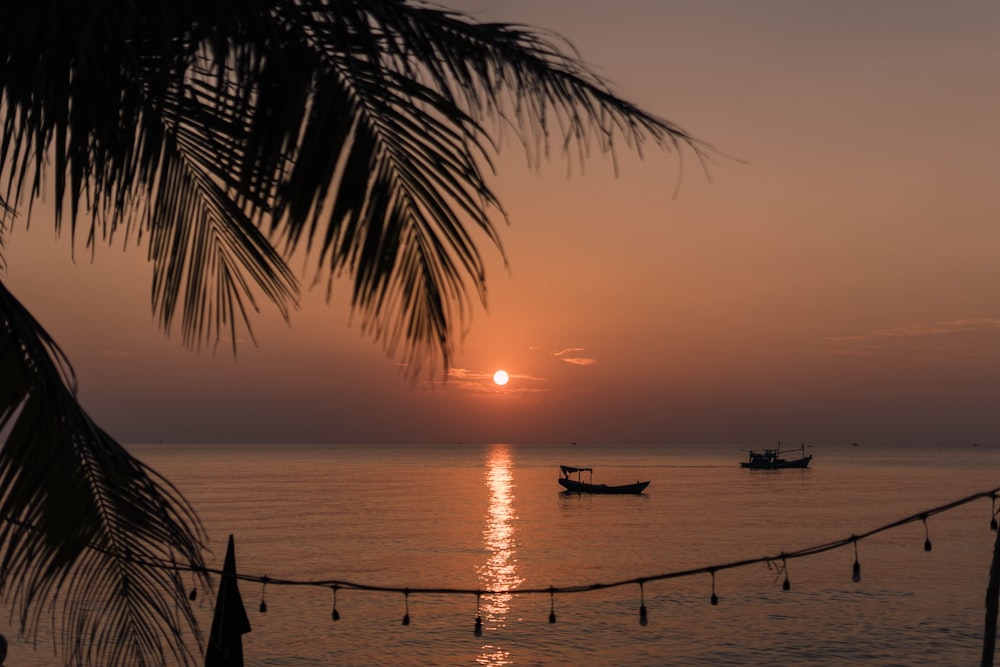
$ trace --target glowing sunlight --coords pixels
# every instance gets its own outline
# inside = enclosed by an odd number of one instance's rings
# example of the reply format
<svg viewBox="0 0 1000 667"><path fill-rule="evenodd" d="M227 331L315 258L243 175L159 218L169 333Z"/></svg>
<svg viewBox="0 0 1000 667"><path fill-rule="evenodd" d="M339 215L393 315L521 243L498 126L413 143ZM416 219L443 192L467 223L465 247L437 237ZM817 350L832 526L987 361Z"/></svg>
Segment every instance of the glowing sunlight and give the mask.
<svg viewBox="0 0 1000 667"><path fill-rule="evenodd" d="M516 518L513 507L514 487L510 454L507 445L495 445L491 449L487 462L486 482L489 492L489 503L483 535L484 546L489 555L487 562L477 570L484 589L507 591L518 586L523 580L517 575L515 534L513 522ZM480 611L485 631L504 627L513 595L507 592L483 595ZM509 650L487 641L482 648L483 652L477 660L481 665L511 665Z"/></svg>

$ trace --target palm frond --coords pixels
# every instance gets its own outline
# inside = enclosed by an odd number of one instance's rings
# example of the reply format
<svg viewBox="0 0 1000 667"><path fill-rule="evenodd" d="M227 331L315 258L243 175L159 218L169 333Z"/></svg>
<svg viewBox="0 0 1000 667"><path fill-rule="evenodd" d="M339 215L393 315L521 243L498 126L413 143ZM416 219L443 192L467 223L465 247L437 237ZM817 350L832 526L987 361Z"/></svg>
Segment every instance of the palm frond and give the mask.
<svg viewBox="0 0 1000 667"><path fill-rule="evenodd" d="M43 175L52 174L57 231L67 219L73 236L85 215L91 224L84 232L88 245L120 234L147 241L154 264L153 302L163 328L170 332L175 315L179 315L185 343L192 347L228 336L235 342L249 312L257 309L255 293L274 303L286 320L297 299L297 280L254 221L270 209L266 191L261 198L242 179L246 143L245 100L231 94L232 43L213 44L213 3L147 3L141 15L112 0L81 2L50 0L29 9L0 5L0 39L7 39L0 62L0 123L0 176L5 185L0 198L16 208L25 197L30 202L43 195ZM218 21L231 18L221 3L216 3ZM238 33L241 29L220 24L218 34ZM225 68L209 71L217 54ZM233 12L233 16L247 20L247 12Z"/></svg>
<svg viewBox="0 0 1000 667"><path fill-rule="evenodd" d="M471 297L486 302L486 270L477 242L482 237L504 255L494 221L504 213L486 178L509 130L535 163L554 147L567 157L586 160L594 149L613 158L620 145L639 152L649 142L667 150L689 149L702 160L711 150L679 128L618 97L561 37L513 25L477 23L464 15L405 0L149 0L138 5L117 0L39 0L0 3L0 199L4 223L15 209L30 220L33 203L51 190L56 226L93 244L120 236L146 245L153 265L152 302L161 326L169 333L179 317L183 341L194 348L248 330L259 298L270 300L287 320L299 288L286 262L298 251L312 255L316 281L353 280L352 304L367 331L412 370L449 366L454 342L469 324ZM194 619L169 570L142 565L171 559L200 564L201 533L192 511L171 485L134 459L91 421L75 400L72 371L53 341L0 283L0 434L6 434L0 460L0 593L17 603L22 629L30 632L46 609L62 608L61 623L71 661L89 664L155 664L165 639L182 662L190 657L179 638Z"/></svg>
<svg viewBox="0 0 1000 667"><path fill-rule="evenodd" d="M75 399L75 376L56 344L0 282L0 431L5 434L0 455L0 596L14 603L21 633L33 635L47 611L59 627L60 645L68 665L161 665L168 654L181 665L194 663L188 640L198 629L175 569L147 566L150 562L165 563L175 559L202 568L203 534L195 513L172 485L125 451L87 416Z"/></svg>
<svg viewBox="0 0 1000 667"><path fill-rule="evenodd" d="M500 143L499 132L513 126L529 156L538 159L547 149L554 125L561 134L556 140L565 152L574 146L584 160L594 139L600 151L613 155L619 142L635 150L648 140L673 151L685 145L701 157L711 149L672 124L648 114L615 96L604 81L580 64L572 49L540 34L504 24L479 25L460 15L399 1L317 2L275 5L282 63L294 71L314 71L314 80L292 77L291 84L270 86L269 103L258 105L250 123L271 127L275 116L288 117L280 101L307 98L311 113L304 120L302 136L311 138L297 146L285 189L278 189L273 221L292 247L303 237L332 276L346 273L354 283L353 303L376 338L382 339L391 357L406 343L406 362L412 368L436 353L447 368L454 334L466 328L470 292L486 300L484 265L470 230L477 229L503 253L491 216L503 212L483 173ZM284 160L289 154L273 152L261 164ZM415 267L423 267L423 280L414 280ZM323 208L332 190L333 204Z"/></svg>
<svg viewBox="0 0 1000 667"><path fill-rule="evenodd" d="M41 195L41 173L53 173L59 222L66 202L73 230L81 211L91 214L88 240L111 236L121 227L140 238L148 232L154 268L154 302L161 324L169 330L176 314L188 345L210 342L250 324L245 314L257 309L255 293L275 303L286 318L298 289L284 262L303 244L316 255L317 280L345 276L354 282L354 306L392 357L402 348L409 363L436 357L447 367L452 343L467 325L469 294L486 301L486 278L476 233L503 252L493 220L504 213L484 177L507 129L514 132L532 161L542 160L552 146L583 161L595 149L614 158L620 144L638 152L648 141L670 151L687 147L702 160L712 150L684 131L622 99L559 36L505 23L478 23L461 14L403 0L266 0L147 3L142 16L124 10L115 0L45 0L45 11L6 2L0 13L0 170L8 203ZM414 293L417 284L399 272L413 270L407 255L431 252L419 264L437 267ZM424 307L392 309L405 296L419 298ZM194 227L207 226L214 231L194 233Z"/></svg>
<svg viewBox="0 0 1000 667"><path fill-rule="evenodd" d="M390 67L425 81L479 121L489 118L501 119L517 129L526 149L537 156L546 149L554 122L562 133L560 144L565 150L574 145L586 158L588 140L597 140L602 151L613 151L617 137L636 150L648 139L669 150L685 145L700 155L710 148L672 123L656 117L615 95L609 83L588 68L570 42L558 35L507 23L476 23L460 13L399 2L371 2L372 21L385 36L382 59Z"/></svg>

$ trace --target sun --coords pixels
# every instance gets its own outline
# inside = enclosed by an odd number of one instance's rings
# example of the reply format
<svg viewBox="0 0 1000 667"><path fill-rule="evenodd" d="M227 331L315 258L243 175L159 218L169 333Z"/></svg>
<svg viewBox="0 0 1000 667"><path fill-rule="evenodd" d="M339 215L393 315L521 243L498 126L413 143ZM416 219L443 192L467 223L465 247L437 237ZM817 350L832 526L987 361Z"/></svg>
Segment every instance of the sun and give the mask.
<svg viewBox="0 0 1000 667"><path fill-rule="evenodd" d="M497 370L493 376L493 380L496 385L501 386L507 384L510 378L508 373L504 370Z"/></svg>

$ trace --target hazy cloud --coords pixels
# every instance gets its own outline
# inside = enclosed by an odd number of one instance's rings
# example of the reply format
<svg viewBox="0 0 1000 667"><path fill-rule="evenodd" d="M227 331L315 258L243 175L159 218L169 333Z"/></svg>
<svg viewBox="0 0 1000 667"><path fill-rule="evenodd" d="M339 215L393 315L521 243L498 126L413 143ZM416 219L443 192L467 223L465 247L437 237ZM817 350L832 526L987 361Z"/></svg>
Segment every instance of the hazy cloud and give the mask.
<svg viewBox="0 0 1000 667"><path fill-rule="evenodd" d="M898 338L961 333L993 329L1000 329L1000 318L967 318L941 322L932 324L922 323L912 323L873 331L868 333L850 336L830 337L829 340L836 343L873 340L881 338Z"/></svg>
<svg viewBox="0 0 1000 667"><path fill-rule="evenodd" d="M566 357L561 360L567 363L574 365L583 366L589 366L594 365L598 362L595 359L582 357Z"/></svg>
<svg viewBox="0 0 1000 667"><path fill-rule="evenodd" d="M448 371L448 385L462 391L478 393L502 393L507 395L546 392L550 390L545 384L545 379L526 374L509 371L509 382L501 387L495 384L493 377L495 371L478 371L462 368L453 368Z"/></svg>
<svg viewBox="0 0 1000 667"><path fill-rule="evenodd" d="M461 380L472 379L481 379L493 375L487 373L471 371L472 370L461 368L450 368L448 371L448 375L449 379Z"/></svg>
<svg viewBox="0 0 1000 667"><path fill-rule="evenodd" d="M447 382L442 384L428 380L427 387L431 389L456 389L467 392L483 392L495 388L492 371L486 372L463 368L450 368L447 373Z"/></svg>
<svg viewBox="0 0 1000 667"><path fill-rule="evenodd" d="M564 348L564 349L551 353L560 360L566 363L579 366L590 366L598 363L595 359L579 355L578 353L583 352L585 348Z"/></svg>
<svg viewBox="0 0 1000 667"><path fill-rule="evenodd" d="M912 323L877 330L863 334L827 338L833 344L822 352L827 355L869 357L903 353L912 361L922 363L950 363L977 362L1000 359L1000 349L991 338L987 340L966 337L956 341L956 336L969 336L976 333L1000 330L1000 318L967 318L933 323Z"/></svg>

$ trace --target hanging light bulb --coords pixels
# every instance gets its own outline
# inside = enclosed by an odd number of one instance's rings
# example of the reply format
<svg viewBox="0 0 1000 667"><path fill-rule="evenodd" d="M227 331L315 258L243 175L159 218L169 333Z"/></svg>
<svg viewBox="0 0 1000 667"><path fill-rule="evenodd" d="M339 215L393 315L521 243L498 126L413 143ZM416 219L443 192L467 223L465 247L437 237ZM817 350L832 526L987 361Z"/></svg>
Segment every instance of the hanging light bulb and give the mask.
<svg viewBox="0 0 1000 667"><path fill-rule="evenodd" d="M852 535L854 545L855 559L853 565L852 582L860 582L861 578L861 568L858 557L857 539Z"/></svg>
<svg viewBox="0 0 1000 667"><path fill-rule="evenodd" d="M263 614L267 612L267 605L265 599L265 595L266 587L268 580L266 574L261 580L262 584L261 597L259 608L259 612Z"/></svg>
<svg viewBox="0 0 1000 667"><path fill-rule="evenodd" d="M932 549L932 545L929 537L929 530L927 525L926 516L921 517L925 530L925 534L924 551L929 553Z"/></svg>
<svg viewBox="0 0 1000 667"><path fill-rule="evenodd" d="M480 610L480 599L481 595L478 590L476 593L476 614L474 628L474 636L478 637L482 636L483 629L482 626L482 620Z"/></svg>
<svg viewBox="0 0 1000 667"><path fill-rule="evenodd" d="M402 621L402 625L406 626L410 626L410 618L408 606L408 601L409 591L405 589L404 594L405 613Z"/></svg>
<svg viewBox="0 0 1000 667"><path fill-rule="evenodd" d="M710 604L714 606L719 604L719 599L715 591L715 573L714 569L710 570L712 581L712 590L710 598Z"/></svg>
<svg viewBox="0 0 1000 667"><path fill-rule="evenodd" d="M333 621L340 621L340 616L339 612L337 609L337 591L339 586L335 584L331 587L333 592L333 606L331 616Z"/></svg>
<svg viewBox="0 0 1000 667"><path fill-rule="evenodd" d="M554 610L554 589L550 587L550 612L548 620L549 624L554 624L556 621L556 616Z"/></svg>

